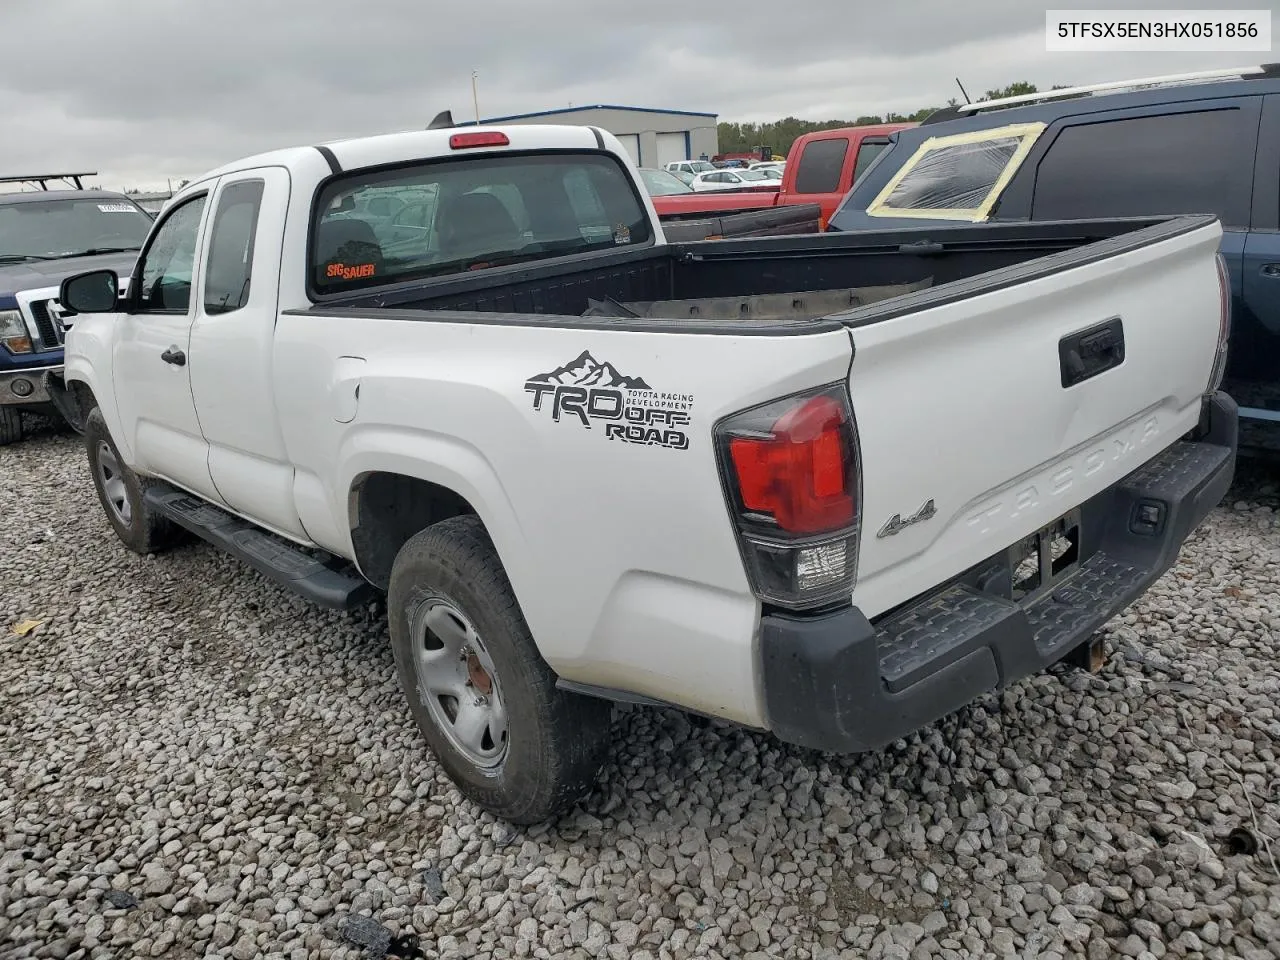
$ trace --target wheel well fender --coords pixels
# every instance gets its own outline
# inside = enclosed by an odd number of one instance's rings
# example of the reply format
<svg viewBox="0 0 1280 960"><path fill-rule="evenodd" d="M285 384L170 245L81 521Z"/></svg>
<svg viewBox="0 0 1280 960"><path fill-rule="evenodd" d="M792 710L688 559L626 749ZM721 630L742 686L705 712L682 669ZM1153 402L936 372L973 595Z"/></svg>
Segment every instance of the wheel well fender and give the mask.
<svg viewBox="0 0 1280 960"><path fill-rule="evenodd" d="M485 526L519 598L519 571L525 543L515 511L494 471L475 448L440 438L422 438L421 450L406 450L404 435L397 438L398 454L372 453L358 455L346 463L347 516L355 562L364 576L381 589L387 589L395 556L410 537L431 525L454 516L475 514Z"/></svg>

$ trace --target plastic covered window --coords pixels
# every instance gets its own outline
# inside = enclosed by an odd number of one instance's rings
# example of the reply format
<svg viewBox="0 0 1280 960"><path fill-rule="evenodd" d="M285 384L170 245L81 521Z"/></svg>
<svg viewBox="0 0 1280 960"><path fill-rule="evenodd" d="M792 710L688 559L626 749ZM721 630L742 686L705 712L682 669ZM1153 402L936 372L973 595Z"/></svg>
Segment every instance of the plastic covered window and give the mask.
<svg viewBox="0 0 1280 960"><path fill-rule="evenodd" d="M1011 126L926 140L891 180L868 208L868 215L879 216L977 220L984 219L1044 128L1042 123Z"/></svg>

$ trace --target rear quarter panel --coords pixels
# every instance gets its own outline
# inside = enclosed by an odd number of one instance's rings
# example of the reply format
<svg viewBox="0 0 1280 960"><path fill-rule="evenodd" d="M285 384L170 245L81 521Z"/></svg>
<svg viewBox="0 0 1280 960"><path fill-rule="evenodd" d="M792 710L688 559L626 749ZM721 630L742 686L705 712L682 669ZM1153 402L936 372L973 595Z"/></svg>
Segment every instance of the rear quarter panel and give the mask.
<svg viewBox="0 0 1280 960"><path fill-rule="evenodd" d="M550 666L567 679L642 693L749 724L762 722L755 680L755 636L759 607L748 586L724 499L712 445L712 426L726 414L815 384L839 381L847 375L851 347L845 330L797 336L704 335L502 324L496 315L415 321L285 313L277 326L277 372L283 428L298 475L298 500L303 522L317 539L351 557L349 490L363 474L384 469L443 484L469 499L491 533L533 635ZM608 436L609 419L555 409L555 382L618 389L634 410L674 410L689 420L653 426L668 445L627 442ZM331 381L340 356L363 357L357 413L351 423L338 423L348 385ZM607 412L614 401L599 393L595 409Z"/></svg>

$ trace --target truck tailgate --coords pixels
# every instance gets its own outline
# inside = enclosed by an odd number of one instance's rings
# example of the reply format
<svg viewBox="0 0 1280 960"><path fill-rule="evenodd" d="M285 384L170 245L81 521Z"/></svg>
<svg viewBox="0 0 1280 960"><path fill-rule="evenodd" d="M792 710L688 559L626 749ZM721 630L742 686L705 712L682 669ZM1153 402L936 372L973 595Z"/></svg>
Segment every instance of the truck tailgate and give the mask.
<svg viewBox="0 0 1280 960"><path fill-rule="evenodd" d="M1202 397L1211 378L1222 317L1216 255L1221 232L1219 224L1200 222L1178 233L1162 228L1087 246L907 298L894 316L876 316L874 306L849 316L855 351L849 384L861 447L862 531L854 601L868 617L883 613L1045 528L1149 461L1198 424Z"/></svg>

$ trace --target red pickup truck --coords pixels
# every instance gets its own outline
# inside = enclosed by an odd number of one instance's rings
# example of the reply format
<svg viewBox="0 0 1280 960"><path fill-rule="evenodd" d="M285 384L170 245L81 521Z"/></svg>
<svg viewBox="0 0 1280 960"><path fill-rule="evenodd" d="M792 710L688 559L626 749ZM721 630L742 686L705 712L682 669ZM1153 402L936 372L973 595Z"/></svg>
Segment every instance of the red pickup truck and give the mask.
<svg viewBox="0 0 1280 960"><path fill-rule="evenodd" d="M853 183L888 144L890 133L916 125L912 123L891 123L819 131L803 135L794 142L789 152L780 186L669 194L652 196L655 209L664 225L705 218L717 219L724 228L717 236L743 236L729 221L735 215L751 212L757 215L743 220L755 234L766 224L758 212L768 208L816 204L819 208L817 231L825 230L828 219ZM788 228L786 232L806 232Z"/></svg>

